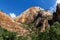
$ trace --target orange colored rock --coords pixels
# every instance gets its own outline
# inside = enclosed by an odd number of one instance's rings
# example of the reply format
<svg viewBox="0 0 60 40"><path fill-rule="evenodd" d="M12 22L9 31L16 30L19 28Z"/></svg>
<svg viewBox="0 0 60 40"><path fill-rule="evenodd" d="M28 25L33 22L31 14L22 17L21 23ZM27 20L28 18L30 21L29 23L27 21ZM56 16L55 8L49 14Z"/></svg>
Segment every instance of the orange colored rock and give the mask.
<svg viewBox="0 0 60 40"><path fill-rule="evenodd" d="M48 11L46 11L43 9L39 7L32 7L30 8L29 8L25 11L22 13L20 13L22 14L18 16L14 19L16 22L28 24L35 23L37 27L38 26L41 25L42 24L42 30L41 28L42 31L45 30L46 25L48 24L48 20L51 20L53 18L53 14ZM41 24L40 24L40 23L41 23Z"/></svg>
<svg viewBox="0 0 60 40"><path fill-rule="evenodd" d="M42 17L45 18L45 16L48 20L52 19L53 14L48 11L46 11L43 9L39 7L32 7L28 9L22 13L20 14L22 15L17 16L14 20L21 23L29 24L33 22L35 21L33 20L37 20L38 15L41 19Z"/></svg>
<svg viewBox="0 0 60 40"><path fill-rule="evenodd" d="M30 8L25 11L20 15L15 18L14 19L14 20L8 15L1 11L0 12L0 26L1 26L6 29L13 32L17 32L21 34L22 35L30 33L28 32L30 31L26 29L21 25L18 23L23 23L28 24L35 23L37 25L35 26L41 25L42 24L41 31L42 33L44 31L48 23L48 20L51 20L53 15L51 15L53 14L48 11L45 11L45 10L39 7L32 7ZM40 24L40 23L41 23L41 24Z"/></svg>
<svg viewBox="0 0 60 40"><path fill-rule="evenodd" d="M28 30L23 27L19 24L17 23L11 18L6 14L4 12L0 11L0 26L3 28L7 29L8 31L20 33L22 35L29 33L28 32Z"/></svg>
<svg viewBox="0 0 60 40"><path fill-rule="evenodd" d="M30 8L25 11L20 15L15 18L15 21L22 23L28 23L26 24L33 22L34 21L34 17L37 16L37 12L40 11L39 7L35 8L36 7L32 7Z"/></svg>

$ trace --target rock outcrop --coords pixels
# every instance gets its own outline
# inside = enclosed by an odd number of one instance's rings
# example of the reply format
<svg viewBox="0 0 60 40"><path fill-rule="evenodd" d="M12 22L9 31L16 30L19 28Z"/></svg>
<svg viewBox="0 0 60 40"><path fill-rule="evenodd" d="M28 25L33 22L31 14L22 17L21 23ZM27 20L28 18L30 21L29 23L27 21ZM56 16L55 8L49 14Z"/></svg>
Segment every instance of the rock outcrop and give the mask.
<svg viewBox="0 0 60 40"><path fill-rule="evenodd" d="M60 5L59 3L56 7L56 12L53 13L53 19L49 21L51 22L49 22L52 26L53 23L57 21L60 22Z"/></svg>
<svg viewBox="0 0 60 40"><path fill-rule="evenodd" d="M37 20L38 17L43 18L48 18L46 19L51 20L53 15L53 14L48 11L46 11L43 9L39 7L32 7L28 9L22 13L20 14L22 15L17 16L15 19L15 21L22 23L29 24L33 22L35 21L33 20ZM39 19L39 21L40 21L40 20Z"/></svg>
<svg viewBox="0 0 60 40"><path fill-rule="evenodd" d="M4 12L0 11L0 26L3 28L7 29L7 30L12 32L16 32L22 35L27 34L29 30L25 29L24 27L17 23L11 18L6 14Z"/></svg>
<svg viewBox="0 0 60 40"><path fill-rule="evenodd" d="M25 11L20 15L13 19L8 15L1 11L0 12L0 26L1 26L9 31L14 32L16 32L22 35L27 34L29 34L29 30L27 29L22 25L20 23L30 24L35 23L36 27L40 27L41 25L40 32L46 31L45 30L45 29L48 25L48 20L51 20L53 16L53 14L48 11L45 10L39 7L32 7L30 8Z"/></svg>
<svg viewBox="0 0 60 40"><path fill-rule="evenodd" d="M57 5L56 13L58 21L60 21L60 4Z"/></svg>
<svg viewBox="0 0 60 40"><path fill-rule="evenodd" d="M46 11L43 9L39 7L32 7L30 8L25 11L20 15L15 18L14 20L17 22L28 24L35 23L37 27L38 26L41 25L42 24L42 26L41 30L45 30L46 25L47 27L48 21L49 20L51 20L53 16L53 14L48 11ZM41 24L40 24L40 23L41 23Z"/></svg>

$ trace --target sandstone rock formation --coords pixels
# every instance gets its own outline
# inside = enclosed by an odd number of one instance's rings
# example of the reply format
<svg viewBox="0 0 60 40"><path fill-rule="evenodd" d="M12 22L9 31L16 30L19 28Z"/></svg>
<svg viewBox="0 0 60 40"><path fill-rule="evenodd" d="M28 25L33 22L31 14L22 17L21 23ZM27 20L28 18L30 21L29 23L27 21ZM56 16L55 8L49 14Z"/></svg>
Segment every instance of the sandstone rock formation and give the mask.
<svg viewBox="0 0 60 40"><path fill-rule="evenodd" d="M28 9L22 13L20 14L22 15L17 16L15 19L15 21L22 23L29 24L33 22L33 21L37 19L37 17L43 17L48 19L48 20L52 19L53 14L48 11L46 11L43 9L39 7L32 7Z"/></svg>
<svg viewBox="0 0 60 40"><path fill-rule="evenodd" d="M23 25L21 25L20 23L25 23L25 24L32 24L32 23L35 23L36 27L38 27L38 26L40 27L41 26L40 30L41 29L40 32L42 32L45 31L46 26L48 26L48 20L51 20L53 16L53 14L48 11L46 11L43 9L39 7L32 7L23 12L23 13L15 18L14 18L14 20L11 17L3 12L2 11L0 11L0 26L1 26L9 31L12 31L12 32L18 32L19 34L24 35L24 34L29 34L29 30L25 28L25 29ZM42 26L41 26L42 25Z"/></svg>
<svg viewBox="0 0 60 40"><path fill-rule="evenodd" d="M41 30L45 30L46 25L47 27L48 21L49 20L51 20L53 16L53 14L48 11L46 11L43 9L39 7L32 7L30 8L25 11L20 15L15 18L14 20L17 22L28 24L35 23L37 27L38 26L41 25L42 24L42 26ZM40 24L40 23L41 23L41 24Z"/></svg>
<svg viewBox="0 0 60 40"><path fill-rule="evenodd" d="M3 28L7 29L7 30L12 32L16 32L22 35L27 34L29 30L25 29L24 27L17 23L11 18L6 14L4 12L0 11L0 26Z"/></svg>

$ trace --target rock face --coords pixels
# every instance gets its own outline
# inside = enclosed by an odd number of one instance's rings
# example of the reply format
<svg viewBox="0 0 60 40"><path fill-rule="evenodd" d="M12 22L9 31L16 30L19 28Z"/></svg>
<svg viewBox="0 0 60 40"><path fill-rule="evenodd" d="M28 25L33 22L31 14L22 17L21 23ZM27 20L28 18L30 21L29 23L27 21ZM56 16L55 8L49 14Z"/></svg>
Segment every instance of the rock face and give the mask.
<svg viewBox="0 0 60 40"><path fill-rule="evenodd" d="M45 29L48 23L48 20L51 20L53 16L53 14L48 11L46 11L43 9L39 7L32 7L30 8L25 11L20 15L15 18L14 19L14 20L9 16L3 12L1 10L0 13L0 26L1 26L9 31L16 32L20 33L21 35L28 34L29 34L29 30L23 27L24 26L19 24L19 23L23 23L28 24L35 23L36 27L40 26L41 24L42 26L40 32L46 31L45 30Z"/></svg>
<svg viewBox="0 0 60 40"><path fill-rule="evenodd" d="M34 17L35 17L39 14L36 12L40 11L39 7L37 7L37 10L35 7L31 7L33 8L30 8L23 12L22 14L15 18L15 21L22 23L28 23L26 24L33 22L34 21Z"/></svg>
<svg viewBox="0 0 60 40"><path fill-rule="evenodd" d="M58 21L60 21L60 4L58 4L57 7L56 13Z"/></svg>
<svg viewBox="0 0 60 40"><path fill-rule="evenodd" d="M57 11L53 13L53 18L50 22L51 26L54 22L59 21L60 23L60 4L58 4L56 8L58 8L55 10Z"/></svg>
<svg viewBox="0 0 60 40"><path fill-rule="evenodd" d="M48 20L52 19L53 14L48 11L46 11L43 9L39 7L32 7L28 9L22 13L20 14L22 15L17 16L15 19L15 21L22 23L29 24L33 22L35 21L33 20L38 20L36 19L40 17L41 18L47 18Z"/></svg>
<svg viewBox="0 0 60 40"><path fill-rule="evenodd" d="M8 31L20 33L22 35L26 34L27 32L28 34L28 30L21 26L21 25L17 23L11 18L6 14L5 13L0 11L0 26L3 28L7 29Z"/></svg>
<svg viewBox="0 0 60 40"><path fill-rule="evenodd" d="M41 25L42 24L42 30L45 30L46 25L48 24L48 20L51 20L53 16L53 14L48 11L46 11L43 9L39 7L32 7L28 9L21 14L22 15L17 16L14 20L17 22L28 24L35 23L37 27L38 26ZM41 24L40 24L40 23L41 23Z"/></svg>

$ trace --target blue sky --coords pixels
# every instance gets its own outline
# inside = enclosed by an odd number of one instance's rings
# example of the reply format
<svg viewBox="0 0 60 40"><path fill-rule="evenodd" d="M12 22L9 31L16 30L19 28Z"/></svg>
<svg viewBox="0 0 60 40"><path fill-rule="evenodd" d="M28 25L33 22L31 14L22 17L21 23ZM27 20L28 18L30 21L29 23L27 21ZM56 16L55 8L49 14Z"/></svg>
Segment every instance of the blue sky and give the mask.
<svg viewBox="0 0 60 40"><path fill-rule="evenodd" d="M8 14L11 13L16 13L14 14L18 15L28 8L32 6L38 6L43 8L47 10L51 10L55 11L55 5L56 7L55 3L56 5L56 0L0 0L0 10L2 10ZM52 8L53 8L53 9L52 10Z"/></svg>

